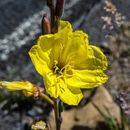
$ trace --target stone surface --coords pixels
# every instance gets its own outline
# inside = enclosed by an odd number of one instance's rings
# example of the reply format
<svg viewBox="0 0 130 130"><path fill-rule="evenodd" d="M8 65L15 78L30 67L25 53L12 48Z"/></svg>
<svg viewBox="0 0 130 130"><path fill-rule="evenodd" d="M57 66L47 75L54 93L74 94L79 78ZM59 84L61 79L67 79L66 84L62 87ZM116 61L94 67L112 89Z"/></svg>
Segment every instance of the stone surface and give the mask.
<svg viewBox="0 0 130 130"><path fill-rule="evenodd" d="M84 127L85 128L94 128L98 125L98 121L99 122L105 121L104 120L92 104L92 102L96 104L100 109L103 113L107 114L105 109L104 106L108 109L114 118L118 120L119 124L120 122L120 111L119 107L115 103L112 98L110 94L108 92L104 87L99 87L96 92L92 99L89 103L84 106L80 108L76 108L76 107L70 110L66 111L65 111L62 113L63 121L61 128L63 130L72 130L78 128L80 129ZM53 124L51 127L53 130L54 128L54 115L53 117L54 112L52 111L50 115L49 120L50 124ZM86 93L85 95L89 94L90 93Z"/></svg>

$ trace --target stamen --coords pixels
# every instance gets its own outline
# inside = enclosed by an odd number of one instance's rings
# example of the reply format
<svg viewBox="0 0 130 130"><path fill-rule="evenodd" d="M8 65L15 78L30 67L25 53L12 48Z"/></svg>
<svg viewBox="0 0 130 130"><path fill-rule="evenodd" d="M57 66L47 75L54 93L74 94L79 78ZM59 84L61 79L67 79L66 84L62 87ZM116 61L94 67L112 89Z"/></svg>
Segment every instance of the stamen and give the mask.
<svg viewBox="0 0 130 130"><path fill-rule="evenodd" d="M57 60L54 60L53 70L54 74L57 74L57 79L61 79L61 78L65 79L65 77L71 77L72 75L72 70L71 72L72 66L69 64L68 64L62 67L61 64L60 66Z"/></svg>
<svg viewBox="0 0 130 130"><path fill-rule="evenodd" d="M59 69L57 65L58 63L58 61L56 60L54 60L54 68L53 66L54 70L54 73L57 73Z"/></svg>
<svg viewBox="0 0 130 130"><path fill-rule="evenodd" d="M66 74L68 70L71 70L68 68L72 67L70 65L66 65L63 67L62 68L59 73L62 74Z"/></svg>

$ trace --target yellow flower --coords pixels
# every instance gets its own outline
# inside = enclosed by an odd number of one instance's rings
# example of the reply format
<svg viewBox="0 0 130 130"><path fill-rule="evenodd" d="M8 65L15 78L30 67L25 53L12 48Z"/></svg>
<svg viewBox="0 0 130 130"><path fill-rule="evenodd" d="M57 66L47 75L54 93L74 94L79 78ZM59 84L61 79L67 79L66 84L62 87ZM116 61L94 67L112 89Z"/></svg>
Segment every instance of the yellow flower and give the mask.
<svg viewBox="0 0 130 130"><path fill-rule="evenodd" d="M25 81L17 81L13 82L1 81L0 83L0 87L9 91L13 91L22 90L25 96L32 96L36 90L36 87L31 83L27 81L23 82Z"/></svg>
<svg viewBox="0 0 130 130"><path fill-rule="evenodd" d="M45 87L50 96L56 98L60 97L61 100L66 103L70 105L78 105L78 104L83 97L83 95L80 89L81 88L91 88L99 86L106 82L108 78L103 72L107 67L107 61L106 57L103 53L98 47L90 45L88 45L88 35L82 32L83 31L78 31L72 32L71 24L69 22L65 21L61 21L60 24L59 32L55 34L51 34L45 35L40 36L37 45L35 45L30 49L29 54L35 67L39 74L43 76Z"/></svg>

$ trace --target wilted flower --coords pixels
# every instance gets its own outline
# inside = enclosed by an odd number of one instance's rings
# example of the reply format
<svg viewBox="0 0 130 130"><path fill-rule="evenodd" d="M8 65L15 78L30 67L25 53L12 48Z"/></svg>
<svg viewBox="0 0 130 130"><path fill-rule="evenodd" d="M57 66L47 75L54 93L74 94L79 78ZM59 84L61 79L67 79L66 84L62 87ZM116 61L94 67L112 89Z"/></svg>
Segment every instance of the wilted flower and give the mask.
<svg viewBox="0 0 130 130"><path fill-rule="evenodd" d="M82 32L83 31L78 31L72 32L71 24L69 22L65 21L61 21L60 23L59 32L55 34L53 34L43 35L39 37L38 44L33 46L29 52L29 54L35 67L39 74L43 76L45 86L46 90L50 95L52 97L56 98L60 97L61 100L66 103L70 105L77 105L83 97L82 93L80 89L81 88L91 88L99 86L106 82L108 78L103 72L107 67L107 61L106 57L103 53L98 47L90 45L88 45L88 35Z"/></svg>
<svg viewBox="0 0 130 130"><path fill-rule="evenodd" d="M15 91L22 90L25 96L34 96L39 95L37 93L39 92L40 94L43 90L43 89L39 87L36 86L28 81L23 82L25 81L17 81L13 82L1 81L0 83L0 87L9 91Z"/></svg>

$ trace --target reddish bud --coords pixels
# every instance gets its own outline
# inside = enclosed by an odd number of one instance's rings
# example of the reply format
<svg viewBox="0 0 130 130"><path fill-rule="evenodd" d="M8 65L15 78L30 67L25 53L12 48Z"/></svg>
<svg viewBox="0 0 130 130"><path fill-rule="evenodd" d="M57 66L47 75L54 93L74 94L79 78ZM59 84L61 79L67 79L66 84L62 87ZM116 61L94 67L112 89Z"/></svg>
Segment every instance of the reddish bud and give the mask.
<svg viewBox="0 0 130 130"><path fill-rule="evenodd" d="M50 34L50 23L47 17L47 14L44 14L42 21L42 34Z"/></svg>
<svg viewBox="0 0 130 130"><path fill-rule="evenodd" d="M55 14L57 17L61 17L63 13L64 7L64 0L57 0L55 12Z"/></svg>

